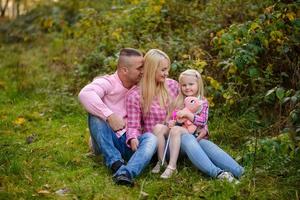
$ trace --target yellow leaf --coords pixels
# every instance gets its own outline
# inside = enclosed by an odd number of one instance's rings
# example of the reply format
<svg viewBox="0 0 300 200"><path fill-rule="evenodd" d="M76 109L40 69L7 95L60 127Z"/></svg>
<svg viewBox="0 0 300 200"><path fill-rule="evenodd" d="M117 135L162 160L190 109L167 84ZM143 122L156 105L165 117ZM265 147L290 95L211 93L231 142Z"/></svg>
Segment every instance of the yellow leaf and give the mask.
<svg viewBox="0 0 300 200"><path fill-rule="evenodd" d="M196 59L195 63L196 67L202 69L206 66L207 66L207 62L199 59Z"/></svg>
<svg viewBox="0 0 300 200"><path fill-rule="evenodd" d="M223 30L221 30L217 32L216 34L219 38L225 31Z"/></svg>
<svg viewBox="0 0 300 200"><path fill-rule="evenodd" d="M259 28L260 30L261 28L261 27L258 23L254 22L253 22L250 27L250 30L255 30Z"/></svg>
<svg viewBox="0 0 300 200"><path fill-rule="evenodd" d="M22 117L18 117L13 123L17 125L23 125L25 123L26 119Z"/></svg>
<svg viewBox="0 0 300 200"><path fill-rule="evenodd" d="M225 92L224 94L223 92L223 96L222 94L223 98L225 98L227 100L231 99L233 97L228 93L230 92Z"/></svg>
<svg viewBox="0 0 300 200"><path fill-rule="evenodd" d="M228 72L228 73L233 74L235 74L237 70L237 67L234 65L230 65Z"/></svg>
<svg viewBox="0 0 300 200"><path fill-rule="evenodd" d="M221 87L220 83L216 80L212 78L211 78L210 82L211 86L217 90L219 90Z"/></svg>
<svg viewBox="0 0 300 200"><path fill-rule="evenodd" d="M273 10L274 6L270 6L266 8L265 11L267 13L271 13Z"/></svg>
<svg viewBox="0 0 300 200"><path fill-rule="evenodd" d="M135 5L139 4L141 2L138 0L131 0L130 2Z"/></svg>
<svg viewBox="0 0 300 200"><path fill-rule="evenodd" d="M157 6L153 6L154 13L155 12L160 12L161 10L161 6L159 5L155 5Z"/></svg>
<svg viewBox="0 0 300 200"><path fill-rule="evenodd" d="M191 56L187 54L183 54L182 57L184 59L189 59L190 57Z"/></svg>
<svg viewBox="0 0 300 200"><path fill-rule="evenodd" d="M292 12L287 13L286 15L290 21L293 21L295 18L296 14Z"/></svg>
<svg viewBox="0 0 300 200"><path fill-rule="evenodd" d="M39 194L50 194L51 192L47 190L40 190L36 192Z"/></svg>
<svg viewBox="0 0 300 200"><path fill-rule="evenodd" d="M209 106L211 107L215 107L213 106L215 105L213 101L213 97L207 97L208 103L209 101Z"/></svg>

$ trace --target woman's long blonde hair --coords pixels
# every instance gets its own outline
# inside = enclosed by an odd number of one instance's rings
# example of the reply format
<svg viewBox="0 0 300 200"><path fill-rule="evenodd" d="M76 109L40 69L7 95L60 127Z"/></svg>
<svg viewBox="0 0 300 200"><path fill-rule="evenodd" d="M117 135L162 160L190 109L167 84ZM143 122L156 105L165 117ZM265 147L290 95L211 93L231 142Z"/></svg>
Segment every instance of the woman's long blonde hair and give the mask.
<svg viewBox="0 0 300 200"><path fill-rule="evenodd" d="M144 59L144 63L143 76L140 82L141 95L142 95L141 103L144 115L145 114L149 112L152 102L156 97L161 107L164 108L168 105L169 100L169 96L165 83L157 83L155 79L156 72L158 68L160 65L161 60L165 59L168 60L170 67L170 60L167 54L160 50L156 49L151 49L145 54Z"/></svg>
<svg viewBox="0 0 300 200"><path fill-rule="evenodd" d="M192 69L188 69L186 70L180 74L178 79L180 86L180 90L179 94L176 99L173 103L171 107L170 106L171 110L173 110L177 108L181 109L183 108L184 100L186 96L182 93L181 86L182 82L182 78L185 76L195 77L197 80L198 87L197 96L198 97L201 99L204 95L204 88L203 81L201 75L197 70Z"/></svg>

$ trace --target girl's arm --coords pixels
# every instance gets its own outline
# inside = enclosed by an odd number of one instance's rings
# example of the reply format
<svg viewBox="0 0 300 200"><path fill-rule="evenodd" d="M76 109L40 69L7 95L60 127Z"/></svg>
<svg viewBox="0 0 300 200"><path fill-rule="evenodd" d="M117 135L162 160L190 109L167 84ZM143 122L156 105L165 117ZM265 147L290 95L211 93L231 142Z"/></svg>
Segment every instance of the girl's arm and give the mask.
<svg viewBox="0 0 300 200"><path fill-rule="evenodd" d="M208 121L208 117L209 107L208 102L206 98L203 98L202 105L202 109L199 114L194 115L194 119L192 120L193 124L197 126L197 127L201 127L202 128L206 126Z"/></svg>

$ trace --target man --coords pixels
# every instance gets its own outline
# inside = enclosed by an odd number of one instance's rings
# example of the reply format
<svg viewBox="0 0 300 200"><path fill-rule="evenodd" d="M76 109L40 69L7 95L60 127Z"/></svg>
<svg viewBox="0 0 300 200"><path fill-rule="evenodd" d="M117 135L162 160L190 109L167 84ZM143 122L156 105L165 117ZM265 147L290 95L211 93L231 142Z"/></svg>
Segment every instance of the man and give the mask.
<svg viewBox="0 0 300 200"><path fill-rule="evenodd" d="M125 48L120 51L117 67L117 71L113 74L104 76L97 78L91 83L85 86L79 93L79 99L82 104L89 114L88 119L90 132L94 146L97 150L103 154L107 166L111 168L114 174L113 178L116 183L129 186L133 186L133 178L141 173L142 170L150 161L157 148L157 140L155 136L151 134L147 135L142 135L139 139L139 145L137 149L131 150L126 144L126 121L127 115L125 105L125 97L128 91L141 79L143 67L143 57L142 53L135 49L129 48ZM124 159L129 160L126 165Z"/></svg>

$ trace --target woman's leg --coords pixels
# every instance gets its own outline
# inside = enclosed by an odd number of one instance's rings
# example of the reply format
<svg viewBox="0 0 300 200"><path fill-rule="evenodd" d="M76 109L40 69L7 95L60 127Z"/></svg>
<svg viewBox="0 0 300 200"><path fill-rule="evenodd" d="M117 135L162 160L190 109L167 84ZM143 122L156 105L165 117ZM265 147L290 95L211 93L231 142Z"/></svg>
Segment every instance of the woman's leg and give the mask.
<svg viewBox="0 0 300 200"><path fill-rule="evenodd" d="M217 145L210 141L205 139L203 139L199 141L199 144L203 150L212 162L217 166L222 169L222 170L231 172L234 176L238 178L243 174L244 170L244 168L237 163L234 159L219 147Z"/></svg>
<svg viewBox="0 0 300 200"><path fill-rule="evenodd" d="M180 149L181 141L181 135L184 134L188 134L188 132L185 128L178 126L176 126L171 129L169 135L170 133L170 148L169 146L170 153L170 157L169 166L174 169L176 169L177 165L177 162Z"/></svg>
<svg viewBox="0 0 300 200"><path fill-rule="evenodd" d="M206 174L212 177L217 177L223 170L218 167L213 163L199 144L196 139L192 134L182 134L181 137L181 147L182 149L187 155L193 164L200 170Z"/></svg>

